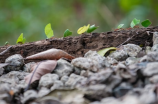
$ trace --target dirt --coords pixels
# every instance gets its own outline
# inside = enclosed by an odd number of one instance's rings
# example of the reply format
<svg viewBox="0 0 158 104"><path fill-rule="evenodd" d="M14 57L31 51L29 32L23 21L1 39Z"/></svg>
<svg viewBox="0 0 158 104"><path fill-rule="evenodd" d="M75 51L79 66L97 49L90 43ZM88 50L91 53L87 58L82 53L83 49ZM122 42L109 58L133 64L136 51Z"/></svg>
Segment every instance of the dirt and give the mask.
<svg viewBox="0 0 158 104"><path fill-rule="evenodd" d="M4 54L0 54L0 62L4 62L6 58L12 55L17 54L21 54L24 58L28 56L39 52L44 51L48 49L53 48L61 49L67 52L73 56L78 57L82 57L87 51L92 50L98 51L99 50L108 47L116 47L122 44L132 43L138 45L144 46L148 45L151 46L152 44L152 32L157 31L158 31L158 26L154 27L142 28L124 29L100 33L98 33L82 34L82 35L74 37L58 38L42 40L34 42L27 43L22 45L13 45L4 53L2 52L8 48L8 46L1 46L0 48L0 52ZM128 38L130 40L126 42L125 42ZM146 32L149 31L149 34Z"/></svg>

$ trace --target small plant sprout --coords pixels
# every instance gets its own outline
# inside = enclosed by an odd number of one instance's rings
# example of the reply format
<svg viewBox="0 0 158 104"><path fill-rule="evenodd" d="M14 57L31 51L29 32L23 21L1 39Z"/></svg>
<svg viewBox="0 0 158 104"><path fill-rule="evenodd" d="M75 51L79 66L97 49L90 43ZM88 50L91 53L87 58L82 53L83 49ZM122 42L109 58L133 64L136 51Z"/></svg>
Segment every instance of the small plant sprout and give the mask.
<svg viewBox="0 0 158 104"><path fill-rule="evenodd" d="M117 29L119 29L123 27L124 25L125 24L121 24L119 25L118 25Z"/></svg>
<svg viewBox="0 0 158 104"><path fill-rule="evenodd" d="M64 33L64 37L67 37L72 35L72 32L68 29L66 29Z"/></svg>
<svg viewBox="0 0 158 104"><path fill-rule="evenodd" d="M88 28L87 33L91 33L92 32L98 28L98 25L97 27L94 25L92 25Z"/></svg>
<svg viewBox="0 0 158 104"><path fill-rule="evenodd" d="M49 38L50 38L54 36L53 29L52 31L51 24L50 23L46 25L45 28L45 33L48 39Z"/></svg>
<svg viewBox="0 0 158 104"><path fill-rule="evenodd" d="M147 27L151 25L151 21L147 19L147 20L144 21L140 24L144 27Z"/></svg>
<svg viewBox="0 0 158 104"><path fill-rule="evenodd" d="M7 40L5 43L5 45L6 47L9 43Z"/></svg>
<svg viewBox="0 0 158 104"><path fill-rule="evenodd" d="M16 42L16 43L23 44L24 44L26 40L24 36L23 38L23 33L21 33Z"/></svg>
<svg viewBox="0 0 158 104"><path fill-rule="evenodd" d="M139 20L135 18L134 18L131 23L130 25L132 28L140 23L140 20Z"/></svg>
<svg viewBox="0 0 158 104"><path fill-rule="evenodd" d="M87 26L80 27L77 31L78 34L81 34L87 31L90 25L89 23Z"/></svg>

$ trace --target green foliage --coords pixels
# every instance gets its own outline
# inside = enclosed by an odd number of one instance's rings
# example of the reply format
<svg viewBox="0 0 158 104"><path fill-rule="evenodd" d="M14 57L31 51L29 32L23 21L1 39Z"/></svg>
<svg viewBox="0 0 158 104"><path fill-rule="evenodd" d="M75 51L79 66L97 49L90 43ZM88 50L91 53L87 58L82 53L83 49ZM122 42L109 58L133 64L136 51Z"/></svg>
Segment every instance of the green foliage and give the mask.
<svg viewBox="0 0 158 104"><path fill-rule="evenodd" d="M21 33L16 42L17 43L24 44L26 40L24 36L23 38L23 33Z"/></svg>
<svg viewBox="0 0 158 104"><path fill-rule="evenodd" d="M96 25L92 25L88 28L87 33L90 33L97 29L99 27L94 26Z"/></svg>
<svg viewBox="0 0 158 104"><path fill-rule="evenodd" d="M118 25L117 29L119 29L123 27L124 25L125 24L121 24L119 25Z"/></svg>
<svg viewBox="0 0 158 104"><path fill-rule="evenodd" d="M116 47L108 47L110 48L106 48L98 51L97 53L102 56L104 56L107 52L111 51L115 51L116 49Z"/></svg>
<svg viewBox="0 0 158 104"><path fill-rule="evenodd" d="M151 25L151 21L147 19L147 20L144 21L140 24L144 27L147 27Z"/></svg>
<svg viewBox="0 0 158 104"><path fill-rule="evenodd" d="M52 31L51 24L50 23L46 25L45 28L45 33L48 39L49 38L50 38L54 36L53 29Z"/></svg>
<svg viewBox="0 0 158 104"><path fill-rule="evenodd" d="M89 23L87 26L80 27L77 31L78 34L81 34L87 31L90 25Z"/></svg>
<svg viewBox="0 0 158 104"><path fill-rule="evenodd" d="M135 18L134 18L131 23L130 25L132 28L140 23L140 20L139 20Z"/></svg>
<svg viewBox="0 0 158 104"><path fill-rule="evenodd" d="M66 29L64 33L64 37L71 36L72 34L72 32L68 29Z"/></svg>

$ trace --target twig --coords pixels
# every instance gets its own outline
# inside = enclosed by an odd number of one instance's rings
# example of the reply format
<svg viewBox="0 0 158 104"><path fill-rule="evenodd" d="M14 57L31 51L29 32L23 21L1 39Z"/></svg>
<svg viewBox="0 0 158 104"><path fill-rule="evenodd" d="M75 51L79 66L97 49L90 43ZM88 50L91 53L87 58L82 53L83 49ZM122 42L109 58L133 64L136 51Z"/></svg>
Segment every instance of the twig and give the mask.
<svg viewBox="0 0 158 104"><path fill-rule="evenodd" d="M12 46L9 46L8 48L0 53L0 55L3 55L10 50L11 47L12 49Z"/></svg>
<svg viewBox="0 0 158 104"><path fill-rule="evenodd" d="M125 40L127 41L124 41L124 42L117 46L117 48L121 46L130 40L135 36L135 34L130 37ZM138 35L137 31L136 34L137 35Z"/></svg>

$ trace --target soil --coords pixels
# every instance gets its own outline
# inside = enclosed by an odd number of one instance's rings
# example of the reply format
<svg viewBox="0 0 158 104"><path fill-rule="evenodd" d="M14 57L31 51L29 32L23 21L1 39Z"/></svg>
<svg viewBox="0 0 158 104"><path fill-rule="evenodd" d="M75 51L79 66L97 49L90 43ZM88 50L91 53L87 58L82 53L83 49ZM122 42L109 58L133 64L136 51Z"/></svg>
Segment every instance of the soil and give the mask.
<svg viewBox="0 0 158 104"><path fill-rule="evenodd" d="M61 49L67 52L73 56L78 57L82 57L87 51L92 50L98 51L98 50L109 47L117 47L124 44L131 43L138 45L144 46L148 45L151 46L152 44L152 32L157 31L158 31L158 26L155 27L141 28L126 29L122 29L108 32L98 33L83 34L79 36L74 37L58 38L49 39L32 42L21 45L13 45L8 49L6 49L10 46L4 46L0 47L0 61L1 63L5 61L6 58L12 55L17 54L21 54L24 58L30 55L35 54L48 49L54 48ZM30 61L26 61L26 63L28 62ZM130 39L129 40L129 41L126 40Z"/></svg>

